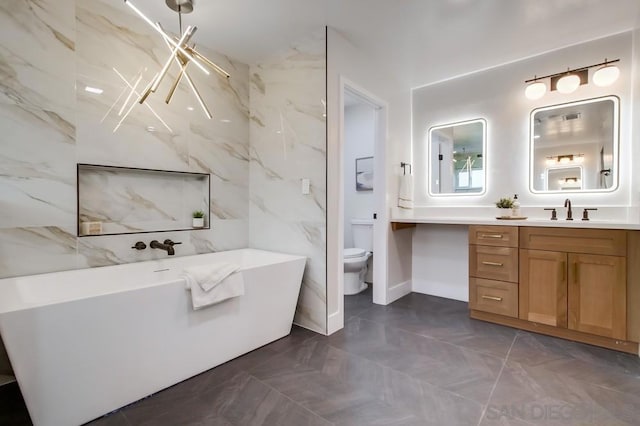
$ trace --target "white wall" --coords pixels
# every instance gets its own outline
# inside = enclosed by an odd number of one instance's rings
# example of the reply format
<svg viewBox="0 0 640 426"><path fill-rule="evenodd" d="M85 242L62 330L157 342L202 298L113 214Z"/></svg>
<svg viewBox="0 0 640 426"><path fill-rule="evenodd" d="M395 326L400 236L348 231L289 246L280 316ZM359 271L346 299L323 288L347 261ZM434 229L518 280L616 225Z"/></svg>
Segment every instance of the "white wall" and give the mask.
<svg viewBox="0 0 640 426"><path fill-rule="evenodd" d="M344 237L344 248L355 247L350 224L350 219L371 219L375 209L374 202L374 191L357 191L355 179L356 158L370 157L374 155L375 129L375 107L362 103L345 107L344 116Z"/></svg>
<svg viewBox="0 0 640 426"><path fill-rule="evenodd" d="M536 211L549 206L561 206L567 194L534 194L529 191L529 122L531 110L539 107L613 94L620 98L620 111L619 190L609 193L585 194L569 194L575 206L631 206L634 198L638 198L638 176L633 174L632 160L640 161L638 143L632 144L632 34L627 32L613 36L562 49L481 72L416 89L413 93L413 147L415 170L415 200L417 206L426 208L441 207L490 207L498 198L518 193L523 208L534 207ZM437 197L429 196L427 189L427 131L431 126L461 121L484 117L487 121L487 191L485 195ZM468 242L459 228L424 226L420 225L413 238L413 274L414 290L467 301ZM536 75L546 75L566 69L601 62L606 58L620 58L621 77L612 87L600 88L592 84L582 86L572 94L566 95L549 91L541 100L531 101L524 96L525 80ZM447 259L446 276L438 265L429 259ZM636 106L638 91L636 87Z"/></svg>
<svg viewBox="0 0 640 426"><path fill-rule="evenodd" d="M376 276L380 275L384 278L375 282L386 283L387 290L382 300L373 299L375 303L389 303L392 298L400 296L410 291L411 261L411 230L392 233L389 227L390 208L397 205L398 181L401 161L410 161L411 154L410 135L410 102L409 87L397 81L392 70L385 71L383 64L373 63L355 46L332 28L328 28L327 73L328 143L327 149L328 163L328 204L327 239L328 253L327 264L329 333L342 328L343 298L341 291L343 278L342 251L343 243L343 206L341 198L342 189L343 164L340 159L342 150L340 129L341 101L341 76L385 102L387 107L387 117L385 159L376 158L376 174L383 173L385 190L384 206L376 208L383 235L374 244L374 252L379 253L387 252L387 256L374 256Z"/></svg>

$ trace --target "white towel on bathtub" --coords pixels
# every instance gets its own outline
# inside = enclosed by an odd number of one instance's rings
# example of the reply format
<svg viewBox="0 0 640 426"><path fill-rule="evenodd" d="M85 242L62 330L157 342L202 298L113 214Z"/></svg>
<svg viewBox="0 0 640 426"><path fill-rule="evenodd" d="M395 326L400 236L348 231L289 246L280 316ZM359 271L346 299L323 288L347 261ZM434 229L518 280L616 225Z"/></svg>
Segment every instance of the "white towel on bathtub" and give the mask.
<svg viewBox="0 0 640 426"><path fill-rule="evenodd" d="M186 283L186 287L191 290L192 301L193 309L195 310L227 300L227 299L244 295L244 281L242 272L235 272L239 267L235 265L235 269L228 266L218 268L227 271L232 271L225 275L219 272L216 273L212 272L214 265L207 265L206 267L186 268L183 275ZM218 279L220 275L224 275L223 279ZM210 279L213 275L216 279ZM212 273L207 274L207 270Z"/></svg>
<svg viewBox="0 0 640 426"><path fill-rule="evenodd" d="M185 278L188 282L190 288L192 284L198 284L206 293L221 283L226 278L235 272L239 269L239 265L232 263L223 262L186 268L184 270Z"/></svg>

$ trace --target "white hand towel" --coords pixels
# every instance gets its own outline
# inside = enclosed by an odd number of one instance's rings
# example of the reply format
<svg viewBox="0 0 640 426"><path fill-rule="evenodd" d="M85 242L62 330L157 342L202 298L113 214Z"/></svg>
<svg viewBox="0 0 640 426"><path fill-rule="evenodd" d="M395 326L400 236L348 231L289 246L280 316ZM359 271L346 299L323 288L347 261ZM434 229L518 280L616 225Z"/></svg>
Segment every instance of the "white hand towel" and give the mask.
<svg viewBox="0 0 640 426"><path fill-rule="evenodd" d="M413 175L400 175L400 186L398 200L398 207L406 209L413 209Z"/></svg>
<svg viewBox="0 0 640 426"><path fill-rule="evenodd" d="M186 284L190 285L193 309L197 310L204 307L219 303L228 299L244 295L244 284L243 273L240 271L229 276L212 289L208 291L203 290L200 286L193 283L189 284L188 279Z"/></svg>
<svg viewBox="0 0 640 426"><path fill-rule="evenodd" d="M188 287L193 287L193 284L197 284L205 291L209 291L215 287L227 277L239 269L239 265L232 263L217 263L212 264L186 268L184 270L184 276L187 283Z"/></svg>

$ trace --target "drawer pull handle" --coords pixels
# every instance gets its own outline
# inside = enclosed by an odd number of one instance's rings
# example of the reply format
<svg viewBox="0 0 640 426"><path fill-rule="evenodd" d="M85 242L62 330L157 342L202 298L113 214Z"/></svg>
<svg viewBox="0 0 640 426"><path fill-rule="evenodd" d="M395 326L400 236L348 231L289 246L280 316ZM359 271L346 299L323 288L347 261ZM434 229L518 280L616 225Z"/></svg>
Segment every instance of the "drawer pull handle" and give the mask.
<svg viewBox="0 0 640 426"><path fill-rule="evenodd" d="M497 297L493 296L482 295L482 298L485 299L496 301L502 301L502 299L501 297Z"/></svg>
<svg viewBox="0 0 640 426"><path fill-rule="evenodd" d="M503 235L501 234L482 234L481 233L480 238L487 238L502 239L503 237Z"/></svg>
<svg viewBox="0 0 640 426"><path fill-rule="evenodd" d="M482 261L483 266L484 265L497 266L502 267L503 265L503 263L494 262L486 261Z"/></svg>

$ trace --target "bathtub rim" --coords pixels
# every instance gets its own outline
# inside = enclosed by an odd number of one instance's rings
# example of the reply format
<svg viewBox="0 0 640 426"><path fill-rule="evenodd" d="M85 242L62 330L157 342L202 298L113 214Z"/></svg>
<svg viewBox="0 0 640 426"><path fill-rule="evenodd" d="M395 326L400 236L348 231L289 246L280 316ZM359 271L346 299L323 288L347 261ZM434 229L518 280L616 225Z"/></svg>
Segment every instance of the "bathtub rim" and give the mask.
<svg viewBox="0 0 640 426"><path fill-rule="evenodd" d="M111 289L101 288L87 294L76 295L66 294L54 297L50 300L25 301L20 287L31 284L28 280L61 279L74 278L79 279L86 274L103 272L107 270L116 270L120 271L130 268L142 269L148 266L157 270L152 273L164 268L167 264L176 266L193 259L224 254L228 255L235 254L241 256L242 262L238 271L244 271L272 265L303 260L308 260L306 256L252 248L242 248L231 250L149 260L95 267L66 270L4 278L0 279L0 316L13 312L24 310L33 309L113 294L172 284L180 281L184 282L184 279L177 275L165 278L160 277L159 281L151 281L122 289ZM245 258L251 255L268 256L272 259L268 262L246 262ZM35 285L48 285L43 283L36 283ZM81 277L73 277L78 274Z"/></svg>

